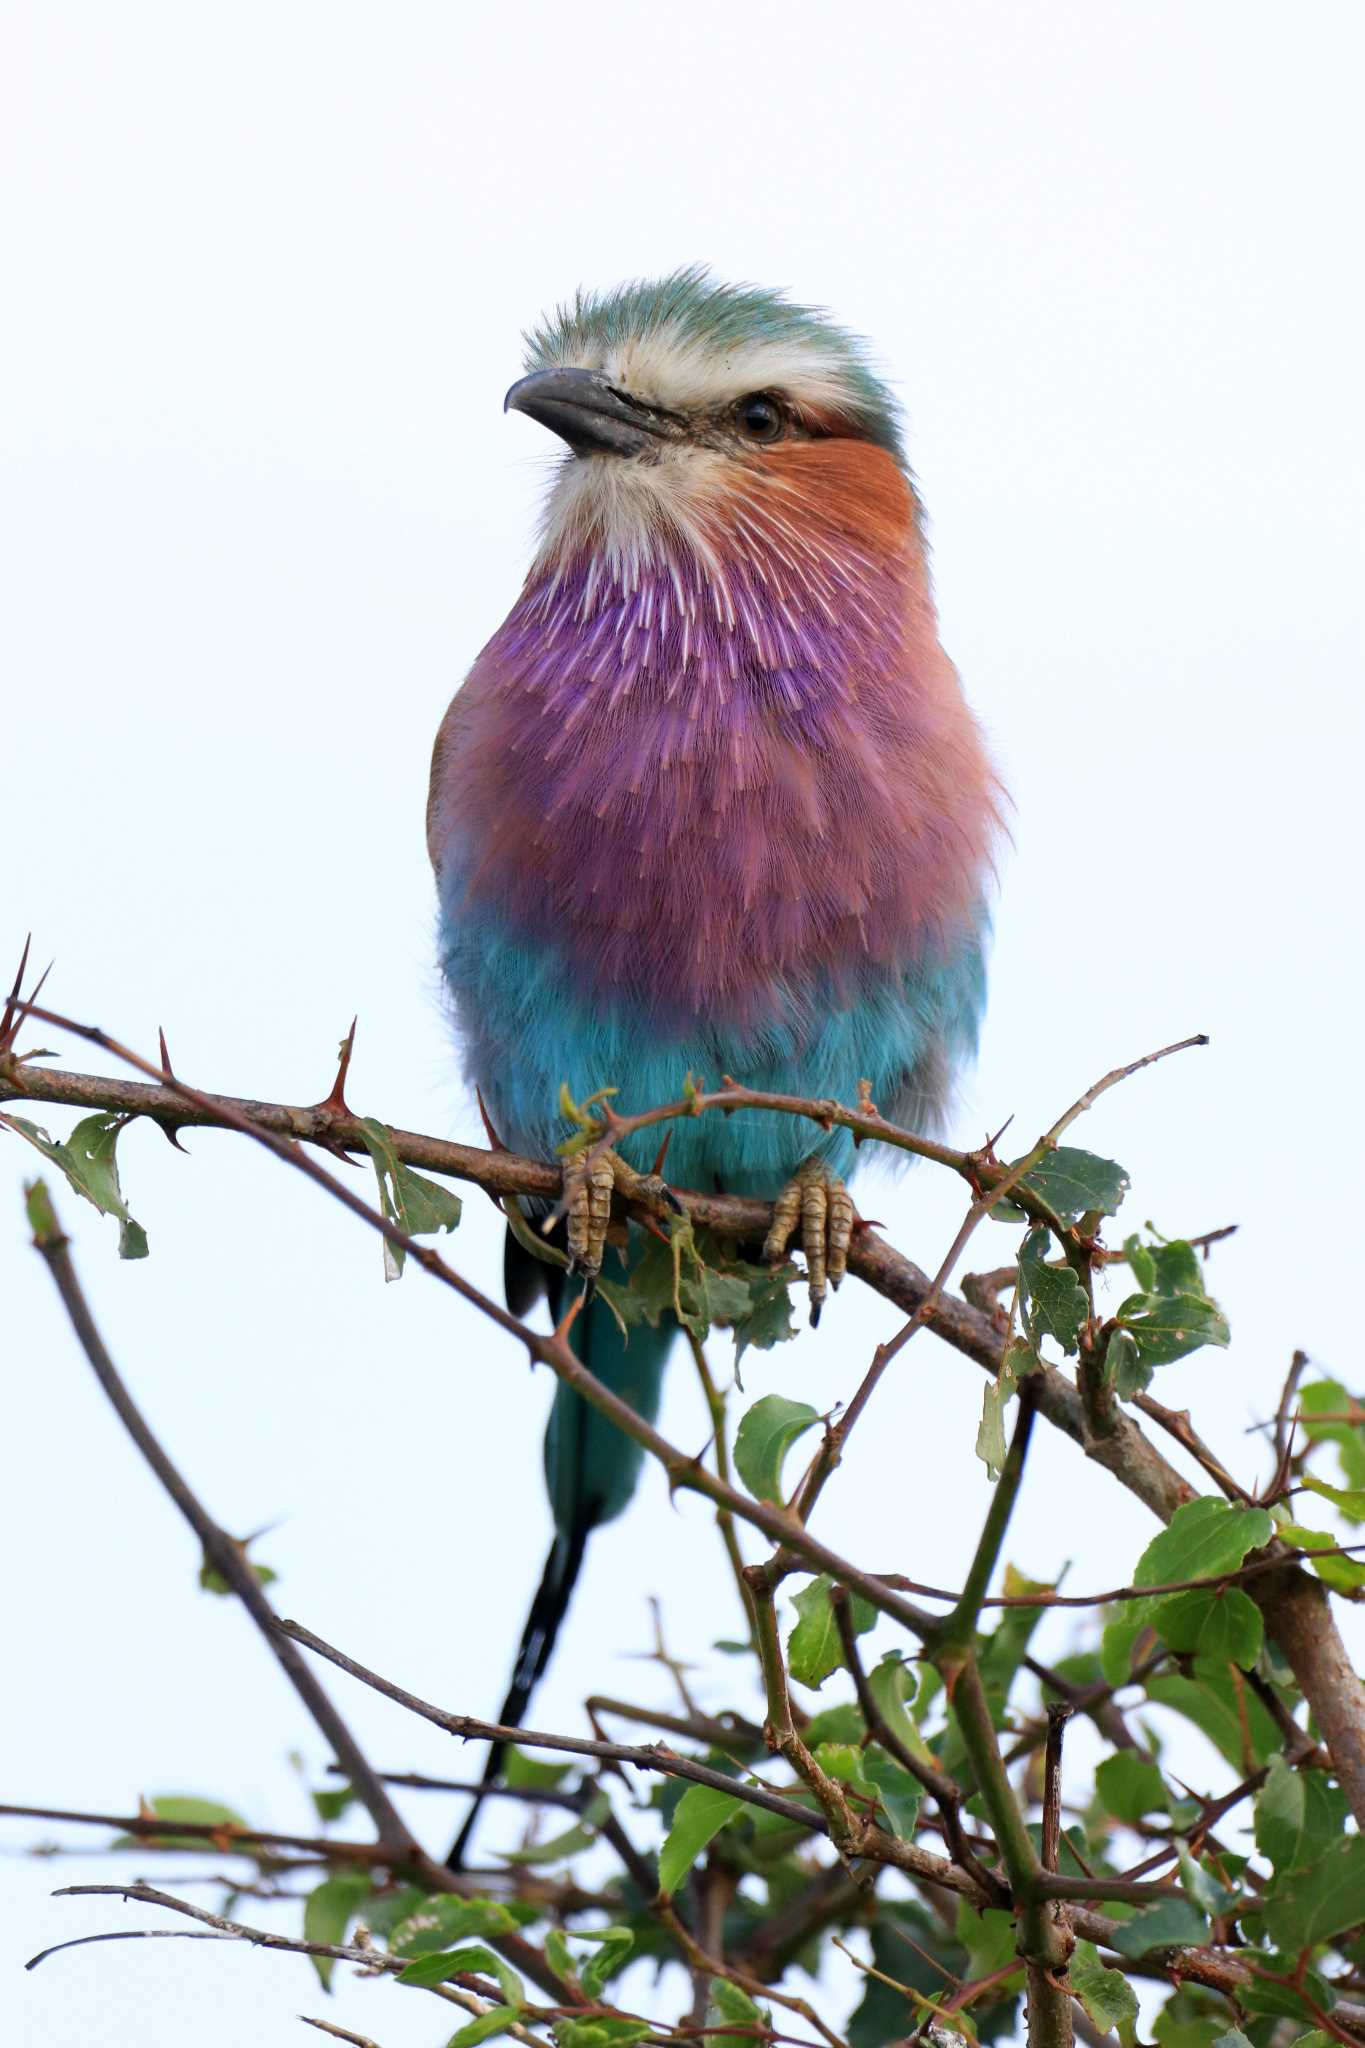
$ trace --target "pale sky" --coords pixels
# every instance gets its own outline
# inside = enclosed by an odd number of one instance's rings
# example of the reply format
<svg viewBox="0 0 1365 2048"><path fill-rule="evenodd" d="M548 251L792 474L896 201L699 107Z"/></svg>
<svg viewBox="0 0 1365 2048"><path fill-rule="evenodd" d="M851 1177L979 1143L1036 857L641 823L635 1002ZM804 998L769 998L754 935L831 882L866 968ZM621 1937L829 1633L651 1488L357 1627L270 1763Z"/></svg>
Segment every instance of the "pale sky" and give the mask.
<svg viewBox="0 0 1365 2048"><path fill-rule="evenodd" d="M1358 1382L1359 899L1362 458L1358 7L1185 0L752 5L500 9L0 0L0 674L4 677L2 967L32 926L54 1003L152 1051L163 1023L178 1071L204 1087L303 1102L326 1092L337 1039L360 1011L352 1102L396 1124L476 1138L437 994L422 817L429 743L451 691L517 591L550 452L541 430L500 410L526 324L565 292L705 259L723 276L786 285L870 337L904 401L931 528L943 630L1014 799L983 1052L956 1124L967 1143L1014 1114L1022 1145L1106 1068L1197 1029L1213 1043L1107 1097L1080 1136L1133 1174L1128 1221L1179 1234L1238 1221L1210 1276L1233 1321L1234 1349L1169 1368L1157 1386L1247 1476L1292 1348ZM233 1138L191 1134L184 1160L144 1128L123 1143L124 1184L153 1256L121 1265L112 1227L57 1190L106 1337L155 1427L227 1527L268 1524L281 1608L416 1690L473 1713L494 1711L547 1540L538 1444L549 1388L512 1345L415 1274L386 1289L377 1245L315 1191ZM36 1162L14 1139L0 1149L0 1267L8 1373L0 1534L8 1557L2 1799L118 1811L165 1790L221 1796L259 1825L309 1825L291 1747L317 1782L325 1750L236 1610L197 1591L195 1549L101 1400L25 1236L19 1186ZM110 1902L50 1902L51 1884L112 1875L108 1862L18 1860L43 1828L7 1822L0 1871L0 2010L15 2040L59 2048L302 2041L295 2013L325 2009L306 1963L201 1944L104 1944L21 1974L22 1959L50 1941L155 1916ZM921 1337L892 1374L820 1510L824 1538L874 1565L950 1581L965 1563L987 1496L972 1448L983 1383L976 1369ZM707 1644L733 1630L732 1597L699 1503L673 1507L651 1473L628 1520L599 1538L536 1719L578 1729L586 1689L664 1688L640 1665L654 1592L707 1700L725 1697ZM1154 1525L1045 1429L1009 1549L1021 1567L1084 1587L1124 1580ZM848 1395L896 1312L850 1283L817 1336L750 1362L749 1398L776 1387L825 1407ZM960 1219L958 1186L926 1168L860 1196L904 1250L932 1268ZM337 1694L378 1763L461 1774L478 1759L341 1683ZM344 1978L328 2013L396 2048L441 2037L434 2008ZM475 1191L450 1254L491 1288L501 1224ZM663 1423L685 1445L705 1436L695 1386L676 1360ZM413 1801L410 1813L444 1845L456 1805ZM1012 1241L997 1228L971 1262L996 1263Z"/></svg>

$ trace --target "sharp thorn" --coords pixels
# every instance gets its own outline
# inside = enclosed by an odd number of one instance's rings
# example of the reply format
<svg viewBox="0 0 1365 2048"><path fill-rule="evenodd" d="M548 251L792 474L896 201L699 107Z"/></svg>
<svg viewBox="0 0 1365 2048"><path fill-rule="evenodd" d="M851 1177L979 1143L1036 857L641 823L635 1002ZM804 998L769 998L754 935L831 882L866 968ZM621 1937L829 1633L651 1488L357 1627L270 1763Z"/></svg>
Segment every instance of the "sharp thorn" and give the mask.
<svg viewBox="0 0 1365 2048"><path fill-rule="evenodd" d="M173 1072L164 1029L158 1026L159 1047L162 1071L168 1078L172 1076Z"/></svg>
<svg viewBox="0 0 1365 2048"><path fill-rule="evenodd" d="M337 1073L330 1092L316 1107L338 1115L349 1116L354 1114L345 1098L345 1086L354 1046L358 1019L354 1016L349 1031L340 1046Z"/></svg>
<svg viewBox="0 0 1365 2048"><path fill-rule="evenodd" d="M494 1127L483 1097L481 1089L476 1084L476 1098L480 1114L490 1147L494 1152L502 1152L508 1150Z"/></svg>

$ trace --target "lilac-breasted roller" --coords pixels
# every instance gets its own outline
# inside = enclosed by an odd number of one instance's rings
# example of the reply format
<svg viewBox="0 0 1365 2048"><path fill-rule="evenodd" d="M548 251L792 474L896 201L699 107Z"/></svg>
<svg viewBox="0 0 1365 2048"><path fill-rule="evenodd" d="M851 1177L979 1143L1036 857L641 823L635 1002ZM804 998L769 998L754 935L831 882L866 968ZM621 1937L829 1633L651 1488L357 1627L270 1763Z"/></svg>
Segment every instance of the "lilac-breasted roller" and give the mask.
<svg viewBox="0 0 1365 2048"><path fill-rule="evenodd" d="M941 1116L954 1070L973 1048L984 995L983 951L996 789L979 732L938 636L918 500L902 451L897 408L853 336L777 292L723 285L693 270L578 300L530 335L526 373L505 398L566 443L525 587L449 708L434 749L427 830L439 888L441 958L472 1078L504 1143L546 1157L567 1134L559 1099L614 1086L621 1111L676 1100L687 1075L852 1102L865 1079L884 1115L923 1130ZM852 1212L839 1177L853 1163L850 1136L772 1112L679 1121L666 1162L674 1186L774 1197L796 1183L814 1302L841 1276ZM548 1658L591 1533L628 1504L641 1454L616 1428L560 1386L544 1443L555 1536L501 1719L517 1723ZM672 1331L620 1327L600 1300L576 1318L571 1339L591 1371L652 1419ZM566 1173L570 1253L590 1279L601 1262L601 1194ZM564 1280L508 1239L508 1303L521 1312ZM648 1170L658 1133L643 1130L598 1172L618 1182ZM780 1255L796 1217L790 1197L768 1251Z"/></svg>

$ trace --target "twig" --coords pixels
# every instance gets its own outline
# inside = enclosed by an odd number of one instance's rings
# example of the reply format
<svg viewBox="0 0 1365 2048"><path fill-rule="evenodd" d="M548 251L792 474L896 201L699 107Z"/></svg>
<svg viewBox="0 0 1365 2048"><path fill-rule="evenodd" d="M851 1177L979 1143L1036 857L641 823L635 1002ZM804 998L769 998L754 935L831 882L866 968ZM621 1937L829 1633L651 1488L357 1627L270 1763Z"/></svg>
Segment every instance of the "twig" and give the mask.
<svg viewBox="0 0 1365 2048"><path fill-rule="evenodd" d="M170 1910L201 1923L212 1932L197 1936L187 1930L137 1930L115 1931L57 1944L38 1953L24 1966L30 1971L55 1953L93 1941L144 1938L153 1935L244 1941L257 1948L353 1963L374 1974L401 1974L410 1960L361 1944L329 1944L291 1936L233 1921L142 1883L90 1884L59 1888L53 1897L117 1897ZM477 2016L490 2009L490 2002L448 1982L420 1988ZM517 2022L507 2030L532 2048L544 2048L542 2038Z"/></svg>
<svg viewBox="0 0 1365 2048"><path fill-rule="evenodd" d="M380 1836L379 1852L426 1875L427 1859L335 1707L294 1645L280 1635L273 1610L243 1550L208 1514L137 1408L96 1327L70 1256L70 1245L41 1181L29 1190L29 1212L36 1247L46 1263L74 1331L103 1390L138 1450L195 1534L208 1561L237 1594L365 1805Z"/></svg>

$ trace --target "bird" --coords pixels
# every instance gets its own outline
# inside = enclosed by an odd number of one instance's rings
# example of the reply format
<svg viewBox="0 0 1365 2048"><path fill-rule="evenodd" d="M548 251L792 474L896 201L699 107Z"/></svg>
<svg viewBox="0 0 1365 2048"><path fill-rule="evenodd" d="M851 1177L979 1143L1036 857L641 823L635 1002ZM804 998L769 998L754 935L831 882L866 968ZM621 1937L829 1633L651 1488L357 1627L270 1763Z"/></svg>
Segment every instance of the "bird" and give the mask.
<svg viewBox="0 0 1365 2048"><path fill-rule="evenodd" d="M698 265L604 291L581 291L534 327L504 406L548 428L561 444L526 582L450 704L433 747L427 826L439 906L439 956L466 1068L500 1143L549 1160L570 1133L565 1102L612 1088L620 1114L678 1100L686 1077L727 1077L756 1090L875 1103L884 1117L922 1131L940 1124L982 1018L1001 792L980 727L940 641L920 499L906 459L899 407L862 340L784 291L726 282ZM815 1318L844 1271L855 1214L844 1183L855 1158L850 1134L772 1111L675 1121L666 1163L669 1187L778 1198L765 1254L778 1259L799 1226ZM551 1408L543 1459L555 1534L500 1719L517 1726L547 1664L592 1535L631 1501L643 1454L629 1438L561 1382ZM528 1255L526 1226L507 1235L505 1296L521 1315L545 1292L557 1317L572 1280L595 1281L612 1189L656 1188L653 1130L642 1129L610 1153L564 1167L568 1271ZM619 1325L600 1295L573 1320L569 1341L595 1376L653 1421L673 1328ZM476 1799L450 1860L461 1868L479 1806ZM493 1746L482 1784L496 1783L503 1755Z"/></svg>

